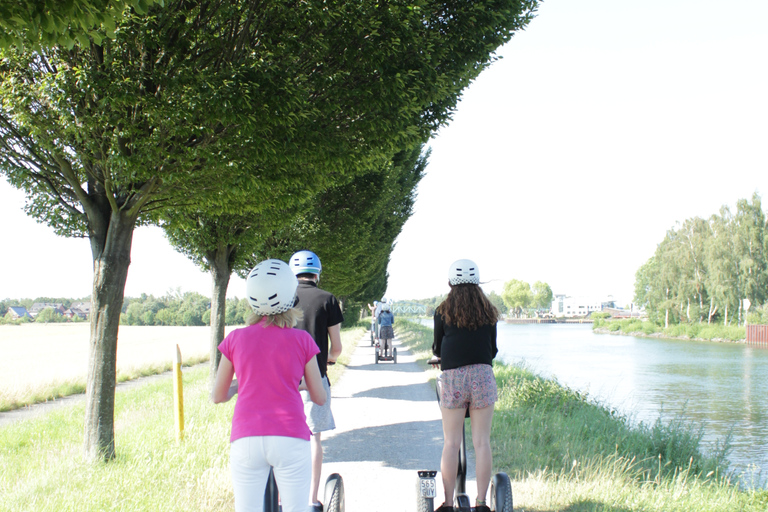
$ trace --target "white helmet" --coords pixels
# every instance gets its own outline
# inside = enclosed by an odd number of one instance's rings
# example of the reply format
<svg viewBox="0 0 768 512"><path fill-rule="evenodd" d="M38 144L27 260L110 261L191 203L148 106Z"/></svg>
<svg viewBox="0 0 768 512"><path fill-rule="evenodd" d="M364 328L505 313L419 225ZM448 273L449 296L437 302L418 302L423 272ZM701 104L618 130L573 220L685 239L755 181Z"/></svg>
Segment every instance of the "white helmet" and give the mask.
<svg viewBox="0 0 768 512"><path fill-rule="evenodd" d="M449 271L449 282L452 286L460 284L474 284L479 285L479 271L477 265L472 260L466 259L460 259L451 264Z"/></svg>
<svg viewBox="0 0 768 512"><path fill-rule="evenodd" d="M390 311L390 305L388 303L384 303L382 306L382 310L385 311Z"/></svg>
<svg viewBox="0 0 768 512"><path fill-rule="evenodd" d="M255 266L249 274L246 283L246 291L249 303L254 313L262 316L279 314L289 310L297 304L297 296L298 280L287 263L277 259L269 259L261 262Z"/></svg>

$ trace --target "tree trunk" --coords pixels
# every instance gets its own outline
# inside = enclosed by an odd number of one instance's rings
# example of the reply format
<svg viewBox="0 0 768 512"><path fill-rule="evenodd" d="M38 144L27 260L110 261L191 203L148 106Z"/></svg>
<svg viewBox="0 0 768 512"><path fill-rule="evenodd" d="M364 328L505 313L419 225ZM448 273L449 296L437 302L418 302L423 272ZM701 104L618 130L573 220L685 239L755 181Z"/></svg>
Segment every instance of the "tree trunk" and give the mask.
<svg viewBox="0 0 768 512"><path fill-rule="evenodd" d="M665 328L668 328L669 324L668 325L669 315L669 308L665 309Z"/></svg>
<svg viewBox="0 0 768 512"><path fill-rule="evenodd" d="M114 403L116 380L116 355L119 324L130 257L132 238L136 218L120 211L112 214L108 212L100 219L89 218L90 240L93 257L93 288L91 300L90 339L90 350L87 382L84 449L86 458L90 460L109 460L115 457L114 430Z"/></svg>
<svg viewBox="0 0 768 512"><path fill-rule="evenodd" d="M724 326L727 326L728 324L728 303L726 302L724 313Z"/></svg>
<svg viewBox="0 0 768 512"><path fill-rule="evenodd" d="M212 389L221 356L218 347L224 338L226 318L226 296L231 274L230 256L233 250L227 246L221 246L213 253L208 255L207 262L210 268L212 279L210 349L209 382Z"/></svg>

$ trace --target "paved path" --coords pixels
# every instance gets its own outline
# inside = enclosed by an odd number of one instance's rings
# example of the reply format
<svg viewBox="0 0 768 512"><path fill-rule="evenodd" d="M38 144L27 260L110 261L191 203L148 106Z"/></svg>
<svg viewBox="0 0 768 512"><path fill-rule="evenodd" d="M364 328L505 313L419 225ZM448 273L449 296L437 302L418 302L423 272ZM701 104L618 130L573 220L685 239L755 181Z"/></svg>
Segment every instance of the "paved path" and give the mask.
<svg viewBox="0 0 768 512"><path fill-rule="evenodd" d="M337 384L332 387L332 408L338 429L323 434L324 458L320 495L322 501L324 482L331 473L339 473L344 481L346 508L349 512L415 512L417 469L439 470L442 447L442 425L433 385L429 382L430 372L425 371L424 363L417 364L413 355L395 339L398 356L397 364L390 362L375 363L369 337L363 337L359 342L348 367ZM470 460L467 491L473 502L476 492L474 477L474 460ZM442 503L443 490L438 472L438 492L435 507Z"/></svg>

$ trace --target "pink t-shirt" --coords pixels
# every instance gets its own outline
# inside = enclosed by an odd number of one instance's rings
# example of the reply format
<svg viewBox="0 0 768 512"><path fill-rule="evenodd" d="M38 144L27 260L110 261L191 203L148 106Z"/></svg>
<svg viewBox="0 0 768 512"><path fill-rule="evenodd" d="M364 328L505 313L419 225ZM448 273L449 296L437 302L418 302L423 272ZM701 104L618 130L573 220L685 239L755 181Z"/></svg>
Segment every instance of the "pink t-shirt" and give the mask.
<svg viewBox="0 0 768 512"><path fill-rule="evenodd" d="M233 363L238 383L238 392L234 412L230 442L249 436L276 436L293 437L309 440L311 433L307 425L303 402L298 387L304 374L305 365L319 352L318 346L306 331L290 328L280 328L273 325L265 327L263 322L233 331L219 345L220 352Z"/></svg>

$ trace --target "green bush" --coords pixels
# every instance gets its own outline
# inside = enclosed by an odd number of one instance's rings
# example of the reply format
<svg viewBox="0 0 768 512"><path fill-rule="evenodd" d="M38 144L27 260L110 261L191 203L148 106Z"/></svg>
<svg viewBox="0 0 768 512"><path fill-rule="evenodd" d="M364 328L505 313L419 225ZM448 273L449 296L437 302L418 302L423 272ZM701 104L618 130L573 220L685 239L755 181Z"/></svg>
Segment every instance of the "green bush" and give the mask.
<svg viewBox="0 0 768 512"><path fill-rule="evenodd" d="M46 308L41 311L36 315L35 321L39 323L54 323L67 322L68 319L52 308Z"/></svg>

